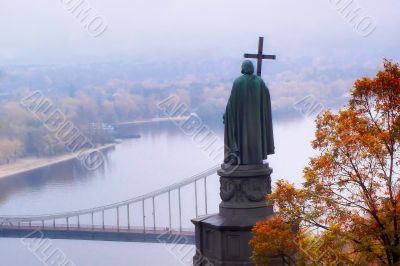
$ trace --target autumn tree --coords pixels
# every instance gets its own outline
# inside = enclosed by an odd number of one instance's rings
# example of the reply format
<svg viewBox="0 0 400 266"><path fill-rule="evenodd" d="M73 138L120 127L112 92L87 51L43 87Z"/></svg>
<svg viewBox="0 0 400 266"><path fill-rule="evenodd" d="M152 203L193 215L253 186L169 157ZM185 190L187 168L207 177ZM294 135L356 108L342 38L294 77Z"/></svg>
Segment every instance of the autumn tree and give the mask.
<svg viewBox="0 0 400 266"><path fill-rule="evenodd" d="M267 265L270 259L270 256L279 258L287 264L294 264L296 260L295 256L298 250L297 242L298 238L297 232L292 228L290 224L283 220L280 215L277 215L263 222L257 222L257 223L253 230L254 238L250 241L250 245L254 247L253 258L259 264Z"/></svg>
<svg viewBox="0 0 400 266"><path fill-rule="evenodd" d="M318 155L310 159L309 165L304 169L304 182L300 188L281 180L277 182L275 191L269 197L279 209L279 217L290 225L300 222L300 229L296 233L298 258L313 256L305 253L298 243L306 238L301 233L311 229L319 229L321 233L313 235L324 241L320 252L330 247L335 255L322 258L327 262L334 263L338 262L343 265L400 265L400 259L400 168L400 69L398 64L385 60L383 69L377 73L375 78L363 78L355 82L348 104L336 114L329 110L317 118L315 139L312 143L313 148L318 151ZM252 242L256 262L261 264L263 257L259 254L264 243L276 246L284 246L283 242L275 243L267 237L261 238L261 234L287 234L286 230L273 226L267 221L258 224L254 229L254 238Z"/></svg>

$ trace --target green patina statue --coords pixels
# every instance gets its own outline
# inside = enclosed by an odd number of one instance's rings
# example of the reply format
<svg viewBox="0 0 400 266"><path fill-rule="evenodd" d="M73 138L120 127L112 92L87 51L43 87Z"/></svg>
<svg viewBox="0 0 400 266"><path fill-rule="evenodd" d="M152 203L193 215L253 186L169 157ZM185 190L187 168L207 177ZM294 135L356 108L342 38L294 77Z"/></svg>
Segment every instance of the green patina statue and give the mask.
<svg viewBox="0 0 400 266"><path fill-rule="evenodd" d="M242 65L242 76L235 80L233 86L224 117L225 131L225 157L224 162L229 164L250 165L262 164L263 160L267 159L267 155L274 154L274 143L270 94L268 89L261 77L254 75L254 66L251 61L245 60Z"/></svg>

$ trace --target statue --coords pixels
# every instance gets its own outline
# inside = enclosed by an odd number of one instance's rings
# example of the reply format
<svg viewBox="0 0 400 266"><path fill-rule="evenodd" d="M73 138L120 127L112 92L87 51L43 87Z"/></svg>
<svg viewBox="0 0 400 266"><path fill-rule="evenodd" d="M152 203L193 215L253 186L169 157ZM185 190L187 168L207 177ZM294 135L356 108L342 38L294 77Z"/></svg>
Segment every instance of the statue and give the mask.
<svg viewBox="0 0 400 266"><path fill-rule="evenodd" d="M212 264L216 266L237 265L253 265L250 259L252 251L248 243L252 237L252 229L257 221L264 220L274 215L273 205L267 203L266 195L271 193L271 175L273 170L265 160L267 156L274 153L274 144L270 96L269 91L261 77L262 67L262 60L269 59L276 59L276 55L263 55L263 37L259 37L258 54L244 54L245 58L257 59L257 75L254 75L254 64L248 60L244 61L242 65L242 76L235 80L224 116L225 132L225 154L224 163L218 171L220 178L220 193L221 201L218 214L199 217L191 221L195 224L196 236L196 253L193 259L193 266L203 266ZM283 261L278 256L270 259L271 265L284 265Z"/></svg>
<svg viewBox="0 0 400 266"><path fill-rule="evenodd" d="M225 157L224 162L228 164L239 165L253 165L262 164L263 160L267 159L267 155L274 154L274 143L270 94L268 89L261 77L254 75L254 64L249 60L245 60L242 65L242 76L235 80L233 86L224 116L225 132Z"/></svg>

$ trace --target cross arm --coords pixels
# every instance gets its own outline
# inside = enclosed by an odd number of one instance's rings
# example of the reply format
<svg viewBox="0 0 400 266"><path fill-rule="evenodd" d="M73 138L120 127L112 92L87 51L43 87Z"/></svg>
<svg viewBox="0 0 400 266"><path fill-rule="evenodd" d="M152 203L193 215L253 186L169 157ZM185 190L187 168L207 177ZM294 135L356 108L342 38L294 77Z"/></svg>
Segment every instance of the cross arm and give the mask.
<svg viewBox="0 0 400 266"><path fill-rule="evenodd" d="M276 59L276 55L263 55L263 59L270 59L275 60Z"/></svg>
<svg viewBox="0 0 400 266"><path fill-rule="evenodd" d="M258 58L258 54L246 54L248 53L244 54L244 57L247 58L256 58L257 59Z"/></svg>
<svg viewBox="0 0 400 266"><path fill-rule="evenodd" d="M259 57L259 55L257 54L246 54L248 53L244 54L244 57L247 58L251 58L258 59ZM262 59L270 59L275 60L276 58L276 56L274 55L262 55Z"/></svg>

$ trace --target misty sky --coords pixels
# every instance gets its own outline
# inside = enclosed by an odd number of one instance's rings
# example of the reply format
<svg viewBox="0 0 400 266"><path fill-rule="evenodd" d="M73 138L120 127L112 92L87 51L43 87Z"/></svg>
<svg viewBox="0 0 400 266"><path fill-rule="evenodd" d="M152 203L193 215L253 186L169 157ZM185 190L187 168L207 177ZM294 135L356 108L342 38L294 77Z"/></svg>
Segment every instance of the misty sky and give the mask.
<svg viewBox="0 0 400 266"><path fill-rule="evenodd" d="M353 60L373 58L380 61L383 57L399 59L399 46L400 2L396 0L360 0L354 2L362 9L363 14L368 15L376 21L376 30L368 37L362 37L346 19L335 9L334 3L341 0L255 0L251 1L239 0L145 0L87 0L86 3L96 9L108 24L107 30L97 38L90 36L76 18L68 11L63 3L70 0L16 0L10 1L0 0L0 64L39 64L102 61L141 57L160 58L180 58L193 55L208 56L242 56L243 52L256 52L257 36L262 35L266 38L265 48L270 52L278 54L281 58L314 57L335 57Z"/></svg>

